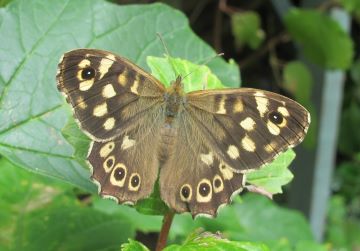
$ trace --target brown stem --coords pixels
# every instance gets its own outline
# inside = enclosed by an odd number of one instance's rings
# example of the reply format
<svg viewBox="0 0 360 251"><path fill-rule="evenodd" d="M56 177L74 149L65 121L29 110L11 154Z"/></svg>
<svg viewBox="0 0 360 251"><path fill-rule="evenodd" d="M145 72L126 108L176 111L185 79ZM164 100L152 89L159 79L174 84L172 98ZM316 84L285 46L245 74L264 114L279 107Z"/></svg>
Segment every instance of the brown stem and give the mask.
<svg viewBox="0 0 360 251"><path fill-rule="evenodd" d="M162 251L166 245L166 243L168 235L172 222L174 216L174 212L172 211L170 211L164 216L163 221L162 227L160 232L159 235L156 247L156 251Z"/></svg>

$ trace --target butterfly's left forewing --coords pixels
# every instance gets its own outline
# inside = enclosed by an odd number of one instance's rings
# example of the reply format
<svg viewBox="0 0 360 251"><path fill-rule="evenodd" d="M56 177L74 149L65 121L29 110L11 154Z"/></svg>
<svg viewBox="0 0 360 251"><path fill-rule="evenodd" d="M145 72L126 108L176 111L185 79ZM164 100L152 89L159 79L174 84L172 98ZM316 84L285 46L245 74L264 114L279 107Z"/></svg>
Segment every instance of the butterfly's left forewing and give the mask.
<svg viewBox="0 0 360 251"><path fill-rule="evenodd" d="M88 160L92 168L92 178L99 186L99 191L102 196L113 198L119 202L133 204L137 201L150 195L157 177L159 165L157 157L157 147L160 137L159 129L161 121L164 121L164 100L163 95L165 90L161 83L143 70L126 59L106 51L90 49L79 49L65 53L58 66L57 83L58 89L65 95L68 102L72 105L75 118L81 127L93 141L89 151Z"/></svg>

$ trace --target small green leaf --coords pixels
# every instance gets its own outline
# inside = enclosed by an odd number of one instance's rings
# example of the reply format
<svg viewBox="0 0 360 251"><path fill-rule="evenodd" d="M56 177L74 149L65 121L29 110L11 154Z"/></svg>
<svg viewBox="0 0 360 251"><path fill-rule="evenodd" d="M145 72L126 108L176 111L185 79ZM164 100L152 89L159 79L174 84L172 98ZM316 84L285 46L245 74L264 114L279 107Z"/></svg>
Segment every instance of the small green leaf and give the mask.
<svg viewBox="0 0 360 251"><path fill-rule="evenodd" d="M147 62L152 72L152 74L168 87L179 75L183 77L183 81L185 90L187 92L206 89L225 88L225 87L215 75L211 71L207 66L203 65L199 65L195 64L183 59L167 57L168 58L150 57L147 58Z"/></svg>
<svg viewBox="0 0 360 251"><path fill-rule="evenodd" d="M287 168L295 157L295 154L293 150L288 150L287 152L283 153L277 157L274 161L262 168L247 174L247 183L249 183L265 189L267 191L273 194L278 193L282 193L282 186L290 182L293 178L293 176L289 169Z"/></svg>
<svg viewBox="0 0 360 251"><path fill-rule="evenodd" d="M124 244L122 244L121 249L123 251L149 251L149 249L141 243L137 241L130 239L129 238L129 242Z"/></svg>
<svg viewBox="0 0 360 251"><path fill-rule="evenodd" d="M354 46L352 41L348 34L342 29L338 23L325 14L319 12L314 10L310 10L292 9L285 17L285 24L290 34L294 39L296 41L301 44L304 50L304 54L315 63L328 68L348 69L352 63L354 52Z"/></svg>
<svg viewBox="0 0 360 251"><path fill-rule="evenodd" d="M266 245L262 244L246 242L242 242L230 241L221 237L221 236L217 234L213 234L205 232L199 235L200 236L193 235L182 245L171 245L165 248L164 251L189 251L193 250L204 251L219 251L228 250L249 251L270 251Z"/></svg>
<svg viewBox="0 0 360 251"><path fill-rule="evenodd" d="M247 12L236 13L231 16L232 32L235 38L235 44L238 49L245 45L249 45L253 49L257 49L261 44L265 38L265 34L261 27L261 22L259 14L255 12L251 11L245 11Z"/></svg>

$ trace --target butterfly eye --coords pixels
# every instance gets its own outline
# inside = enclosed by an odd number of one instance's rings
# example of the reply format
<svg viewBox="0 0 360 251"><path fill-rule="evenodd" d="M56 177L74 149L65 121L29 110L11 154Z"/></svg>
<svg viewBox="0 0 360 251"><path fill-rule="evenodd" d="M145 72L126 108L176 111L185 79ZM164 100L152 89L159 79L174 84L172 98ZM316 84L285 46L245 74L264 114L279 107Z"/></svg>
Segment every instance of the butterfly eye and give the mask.
<svg viewBox="0 0 360 251"><path fill-rule="evenodd" d="M283 115L281 113L274 111L272 112L270 112L268 116L269 119L272 123L277 124L281 124L283 121Z"/></svg>
<svg viewBox="0 0 360 251"><path fill-rule="evenodd" d="M95 72L94 68L90 67L86 67L86 68L82 70L81 75L82 78L86 80L90 80L91 79L95 76Z"/></svg>

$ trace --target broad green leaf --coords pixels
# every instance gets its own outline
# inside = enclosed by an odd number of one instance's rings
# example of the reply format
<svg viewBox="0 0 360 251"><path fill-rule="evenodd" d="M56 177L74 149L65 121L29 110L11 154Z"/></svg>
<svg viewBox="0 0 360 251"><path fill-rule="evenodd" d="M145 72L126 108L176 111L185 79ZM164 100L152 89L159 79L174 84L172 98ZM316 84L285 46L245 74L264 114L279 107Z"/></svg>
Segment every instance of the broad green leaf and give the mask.
<svg viewBox="0 0 360 251"><path fill-rule="evenodd" d="M251 11L244 12L236 13L231 16L232 33L235 39L235 44L238 49L245 45L249 45L249 47L253 49L257 49L261 44L265 38L265 34L261 27L261 20L259 14L255 12Z"/></svg>
<svg viewBox="0 0 360 251"><path fill-rule="evenodd" d="M171 245L165 248L164 251L190 251L194 250L203 251L219 251L228 250L249 251L270 251L266 245L262 244L247 242L241 242L231 241L223 238L219 235L204 232L198 236L194 235L189 239L182 245Z"/></svg>
<svg viewBox="0 0 360 251"><path fill-rule="evenodd" d="M149 249L141 243L140 242L129 239L129 242L122 245L121 250L124 251L149 251Z"/></svg>
<svg viewBox="0 0 360 251"><path fill-rule="evenodd" d="M315 63L328 68L348 69L352 63L354 51L354 46L352 41L348 34L342 29L338 23L325 14L319 12L314 10L291 9L285 17L285 24L288 31L295 41L299 43L303 48L306 56Z"/></svg>
<svg viewBox="0 0 360 251"><path fill-rule="evenodd" d="M297 61L293 61L286 64L283 73L284 84L284 88L292 94L298 102L308 109L311 115L311 122L310 127L303 143L302 142L303 146L310 148L314 148L316 144L317 136L317 114L314 106L312 102L311 97L313 83L313 79L311 74L309 70L303 62Z"/></svg>
<svg viewBox="0 0 360 251"><path fill-rule="evenodd" d="M170 86L171 82L175 80L178 75L185 77L183 81L185 90L185 92L189 92L197 90L222 88L226 88L215 75L211 71L207 66L203 65L197 65L183 59L166 57L166 58L148 57L147 61L150 68L151 68L152 74L165 84L166 86Z"/></svg>
<svg viewBox="0 0 360 251"><path fill-rule="evenodd" d="M249 183L265 189L267 191L273 194L282 193L282 186L288 183L293 179L293 175L288 168L287 168L295 157L295 154L293 150L288 150L288 151L280 155L271 163L262 168L247 174L247 183Z"/></svg>
<svg viewBox="0 0 360 251"><path fill-rule="evenodd" d="M74 149L61 133L71 113L69 107L56 89L55 78L58 60L65 51L81 47L95 48L109 50L124 56L146 69L146 56L161 56L164 50L156 35L157 32L161 33L172 55L194 61L201 61L216 54L213 50L196 36L190 29L186 18L182 13L162 4L120 6L101 0L51 0L47 1L37 0L14 0L0 11L0 37L4 38L0 46L0 153L18 166L28 169L40 174L60 179L89 191L95 191L95 187L89 180L89 170L77 161L77 156L82 154L78 149ZM236 64L227 64L222 58L217 58L208 64L221 80L229 86L237 86L239 82L239 73Z"/></svg>
<svg viewBox="0 0 360 251"><path fill-rule="evenodd" d="M171 238L178 236L185 236L191 231L197 228L201 227L207 231L214 232L220 231L223 236L231 240L238 241L261 242L269 246L270 250L276 250L275 247L296 245L299 241L310 241L314 242L310 227L307 222L304 216L297 211L279 207L273 202L263 196L251 194L247 194L241 197L242 201L236 198L231 206L225 207L220 211L218 217L214 219L202 218L197 218L194 222L189 215L176 215L171 230Z"/></svg>
<svg viewBox="0 0 360 251"><path fill-rule="evenodd" d="M101 249L112 250L118 250L121 244L126 241L128 237L134 237L134 229L124 217L110 216L92 208L84 208L78 201L75 195L72 191L73 187L46 177L40 176L20 168L16 167L4 158L0 158L0 187L5 189L0 189L0 250L21 250L28 251L43 250L45 246L47 250L97 250Z"/></svg>

